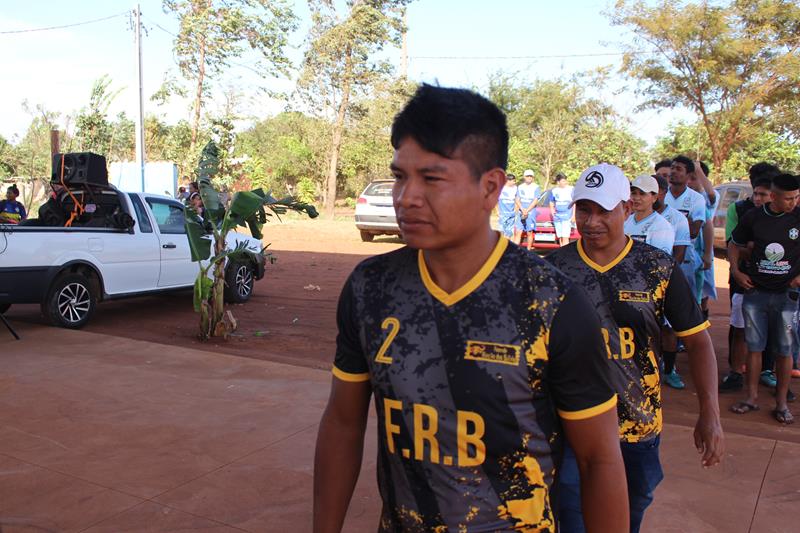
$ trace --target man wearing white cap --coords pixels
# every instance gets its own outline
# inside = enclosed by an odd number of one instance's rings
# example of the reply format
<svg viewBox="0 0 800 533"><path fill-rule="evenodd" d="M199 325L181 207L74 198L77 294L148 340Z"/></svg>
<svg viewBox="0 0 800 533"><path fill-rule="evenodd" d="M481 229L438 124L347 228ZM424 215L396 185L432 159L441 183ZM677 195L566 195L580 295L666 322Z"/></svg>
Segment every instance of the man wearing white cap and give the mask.
<svg viewBox="0 0 800 533"><path fill-rule="evenodd" d="M524 182L517 187L517 207L519 214L519 223L517 227L517 231L516 240L517 244L521 244L522 233L527 231L527 248L531 251L534 240L534 234L536 226L536 213L535 208L536 202L540 194L540 189L534 182L534 172L530 169L526 169L523 175Z"/></svg>
<svg viewBox="0 0 800 533"><path fill-rule="evenodd" d="M599 316L606 345L612 383L619 397L618 411L621 446L628 484L631 532L638 532L646 509L653 499L653 492L663 476L658 454L662 421L659 366L661 326L667 318L687 347L700 407L694 438L703 466L713 466L719 462L724 448L716 390L716 362L708 331L709 324L703 317L683 274L670 256L660 250L629 238L624 231L624 223L629 214L630 184L619 167L603 163L585 170L575 185L573 196L576 224L582 238L552 253L546 258L570 278L583 285ZM580 508L580 477L575 456L566 449L559 484L561 530L579 533L585 531Z"/></svg>
<svg viewBox="0 0 800 533"><path fill-rule="evenodd" d="M631 207L633 212L624 223L624 232L633 239L653 246L671 255L675 239L675 232L671 224L659 214L654 211L654 205L658 198L659 189L657 180L649 175L640 175L631 184Z"/></svg>

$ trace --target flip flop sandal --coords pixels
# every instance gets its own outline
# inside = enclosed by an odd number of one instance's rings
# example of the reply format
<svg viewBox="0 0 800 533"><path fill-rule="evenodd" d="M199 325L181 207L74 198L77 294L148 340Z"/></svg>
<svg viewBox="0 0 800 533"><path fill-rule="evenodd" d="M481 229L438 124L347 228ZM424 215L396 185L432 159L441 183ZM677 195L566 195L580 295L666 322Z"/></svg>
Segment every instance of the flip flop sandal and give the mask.
<svg viewBox="0 0 800 533"><path fill-rule="evenodd" d="M761 408L757 405L748 403L749 402L741 401L732 405L730 408L731 411L737 414L745 414L752 411L757 411Z"/></svg>
<svg viewBox="0 0 800 533"><path fill-rule="evenodd" d="M791 412L787 409L779 410L775 409L772 413L774 417L778 422L782 424L787 425L794 423L794 418Z"/></svg>

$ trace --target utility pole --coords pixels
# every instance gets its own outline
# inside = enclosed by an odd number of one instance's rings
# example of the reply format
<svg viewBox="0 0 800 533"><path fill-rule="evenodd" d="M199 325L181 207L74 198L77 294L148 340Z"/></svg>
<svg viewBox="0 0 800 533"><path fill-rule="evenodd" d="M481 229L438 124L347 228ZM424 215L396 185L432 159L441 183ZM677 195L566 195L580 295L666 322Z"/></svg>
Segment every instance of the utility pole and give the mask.
<svg viewBox="0 0 800 533"><path fill-rule="evenodd" d="M407 79L408 69L408 59L407 36L408 31L407 22L407 8L403 8L403 30L402 34L401 57L401 75L404 81Z"/></svg>
<svg viewBox="0 0 800 533"><path fill-rule="evenodd" d="M136 66L137 88L137 108L135 126L136 163L139 170L141 183L141 191L145 193L145 156L144 135L143 120L144 116L143 103L142 47L141 34L141 14L140 5L137 4L135 10L135 24Z"/></svg>

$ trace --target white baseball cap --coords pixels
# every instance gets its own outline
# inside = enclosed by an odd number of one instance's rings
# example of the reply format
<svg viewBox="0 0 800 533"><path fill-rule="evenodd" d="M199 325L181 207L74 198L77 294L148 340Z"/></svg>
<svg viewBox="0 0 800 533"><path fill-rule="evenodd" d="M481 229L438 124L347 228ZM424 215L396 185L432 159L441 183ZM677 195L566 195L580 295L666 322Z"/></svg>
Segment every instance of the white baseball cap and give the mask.
<svg viewBox="0 0 800 533"><path fill-rule="evenodd" d="M607 210L613 210L619 203L630 199L630 184L623 172L619 167L606 163L601 163L585 170L578 179L573 189L572 205L581 200L591 200Z"/></svg>
<svg viewBox="0 0 800 533"><path fill-rule="evenodd" d="M532 169L528 169L524 171L523 176L524 177L530 176L534 176L535 175L533 170Z"/></svg>
<svg viewBox="0 0 800 533"><path fill-rule="evenodd" d="M648 193L657 194L659 193L659 188L657 180L653 176L649 175L640 175L634 179L630 186L637 188L644 192Z"/></svg>

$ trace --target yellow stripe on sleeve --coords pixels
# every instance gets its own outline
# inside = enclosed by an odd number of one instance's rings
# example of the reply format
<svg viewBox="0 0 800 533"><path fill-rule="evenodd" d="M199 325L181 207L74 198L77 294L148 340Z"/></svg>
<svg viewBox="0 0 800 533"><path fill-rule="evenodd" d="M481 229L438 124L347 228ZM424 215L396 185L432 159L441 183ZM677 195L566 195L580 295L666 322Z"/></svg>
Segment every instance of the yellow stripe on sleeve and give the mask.
<svg viewBox="0 0 800 533"><path fill-rule="evenodd" d="M567 420L584 420L601 414L615 407L617 403L617 396L615 393L610 399L598 405L577 411L564 411L559 409L558 413L561 418Z"/></svg>
<svg viewBox="0 0 800 533"><path fill-rule="evenodd" d="M710 322L707 320L701 324L688 330L683 331L679 332L675 331L674 334L678 337L686 337L697 333L706 329L710 327Z"/></svg>
<svg viewBox="0 0 800 533"><path fill-rule="evenodd" d="M370 378L368 373L357 373L359 374L345 372L339 369L335 366L333 366L332 371L333 375L339 379L346 382L362 382L369 381Z"/></svg>

